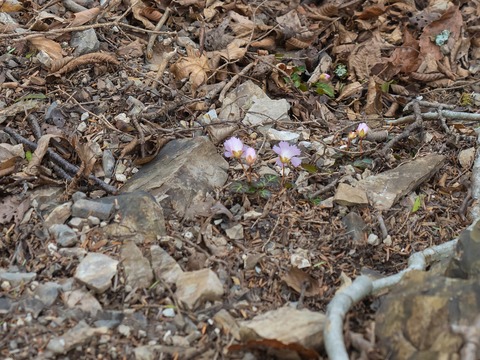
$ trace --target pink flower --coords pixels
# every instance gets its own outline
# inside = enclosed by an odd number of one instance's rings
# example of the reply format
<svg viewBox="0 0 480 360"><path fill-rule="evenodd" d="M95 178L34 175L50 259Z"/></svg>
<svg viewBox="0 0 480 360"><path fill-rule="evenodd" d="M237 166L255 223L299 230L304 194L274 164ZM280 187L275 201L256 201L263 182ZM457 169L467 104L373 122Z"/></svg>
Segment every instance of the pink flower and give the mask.
<svg viewBox="0 0 480 360"><path fill-rule="evenodd" d="M251 167L256 160L257 158L256 150L251 147L246 147L244 154L245 159L246 163Z"/></svg>
<svg viewBox="0 0 480 360"><path fill-rule="evenodd" d="M353 131L352 131L348 133L348 139L351 140L355 139L357 136L357 132Z"/></svg>
<svg viewBox="0 0 480 360"><path fill-rule="evenodd" d="M365 123L360 123L358 126L356 131L360 139L363 139L367 134L369 130L369 128L367 124Z"/></svg>
<svg viewBox="0 0 480 360"><path fill-rule="evenodd" d="M320 80L328 80L332 77L330 75L326 73L322 73L319 77Z"/></svg>
<svg viewBox="0 0 480 360"><path fill-rule="evenodd" d="M241 140L235 137L231 137L231 138L225 141L224 145L225 149L224 156L228 158L233 157L239 159L242 155L244 151L244 146Z"/></svg>
<svg viewBox="0 0 480 360"><path fill-rule="evenodd" d="M279 156L276 160L277 165L283 168L286 164L287 166L290 162L294 167L298 167L301 163L301 160L297 156L301 154L300 150L296 145L292 145L282 140L279 144L273 147L273 151L279 155Z"/></svg>

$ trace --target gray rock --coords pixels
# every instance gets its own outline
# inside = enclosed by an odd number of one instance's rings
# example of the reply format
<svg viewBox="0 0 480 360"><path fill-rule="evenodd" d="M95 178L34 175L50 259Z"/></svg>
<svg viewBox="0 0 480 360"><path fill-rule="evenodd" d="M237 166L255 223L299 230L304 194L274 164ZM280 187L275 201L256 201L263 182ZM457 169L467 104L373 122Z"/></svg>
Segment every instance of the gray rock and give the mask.
<svg viewBox="0 0 480 360"><path fill-rule="evenodd" d="M108 328L92 328L82 320L74 327L68 331L63 335L59 337L53 338L48 342L47 346L47 350L51 351L56 354L64 354L75 347L84 343L91 339L93 336L105 334L108 332Z"/></svg>
<svg viewBox="0 0 480 360"><path fill-rule="evenodd" d="M92 289L98 293L102 293L111 287L111 279L117 274L117 269L118 261L111 258L103 254L95 253L89 253L81 262L78 266L75 273L75 279L89 288Z"/></svg>
<svg viewBox="0 0 480 360"><path fill-rule="evenodd" d="M77 247L73 247L75 248L62 248L58 250L58 251L61 256L68 257L75 257L79 259L80 259L84 258L87 254L87 252L85 249Z"/></svg>
<svg viewBox="0 0 480 360"><path fill-rule="evenodd" d="M90 216L94 216L102 220L106 220L110 218L112 214L114 209L114 203L96 201L85 199L78 199L72 207L72 216L78 217L86 219Z"/></svg>
<svg viewBox="0 0 480 360"><path fill-rule="evenodd" d="M34 296L37 300L38 299L44 303L48 307L52 305L56 300L58 296L61 286L58 284L54 282L48 282L41 284L35 289Z"/></svg>
<svg viewBox="0 0 480 360"><path fill-rule="evenodd" d="M62 224L57 224L49 227L49 231L53 236L58 245L62 247L72 247L77 244L78 239L78 235L73 229L66 225Z"/></svg>
<svg viewBox="0 0 480 360"><path fill-rule="evenodd" d="M49 229L52 226L56 224L64 224L67 219L71 216L71 210L72 204L71 202L67 202L56 207L46 216L44 224L45 228Z"/></svg>
<svg viewBox="0 0 480 360"><path fill-rule="evenodd" d="M169 255L164 249L157 245L153 245L150 247L151 259L152 266L155 276L156 280L161 280L170 285L175 284L178 278L183 272L181 268L174 258Z"/></svg>
<svg viewBox="0 0 480 360"><path fill-rule="evenodd" d="M139 189L147 191L157 198L165 211L175 212L182 217L194 198L200 202L199 196L204 197L206 193L224 185L227 179L228 162L218 153L216 148L208 138L204 137L195 137L197 138L173 140L163 147L155 159L141 169L122 187L121 191L126 192Z"/></svg>
<svg viewBox="0 0 480 360"><path fill-rule="evenodd" d="M79 309L88 314L94 317L102 310L102 306L94 296L88 291L84 288L80 288L72 291L66 291L63 295L63 299L68 308L74 308Z"/></svg>
<svg viewBox="0 0 480 360"><path fill-rule="evenodd" d="M256 126L263 125L265 122L288 121L290 120L288 113L290 106L288 102L284 99L276 100L272 100L268 98L264 98L255 100L253 104L249 109L242 122L244 125L251 126Z"/></svg>
<svg viewBox="0 0 480 360"><path fill-rule="evenodd" d="M84 193L80 191L75 192L72 196L72 198L73 202L75 202L81 199L87 199L87 195Z"/></svg>
<svg viewBox="0 0 480 360"><path fill-rule="evenodd" d="M356 186L365 190L370 203L378 210L387 210L401 198L413 190L433 175L441 166L445 158L443 155L430 154L401 165L396 168L374 176L371 176L359 182Z"/></svg>
<svg viewBox="0 0 480 360"><path fill-rule="evenodd" d="M72 33L71 46L75 48L74 56L78 56L89 53L94 52L99 50L100 43L97 37L94 29L87 29L89 30L80 31Z"/></svg>
<svg viewBox="0 0 480 360"><path fill-rule="evenodd" d="M340 205L346 206L363 205L367 205L368 201L366 193L363 189L354 187L350 185L344 183L340 183L337 188L333 201Z"/></svg>
<svg viewBox="0 0 480 360"><path fill-rule="evenodd" d="M34 298L29 298L27 299L23 299L19 304L19 308L23 310L25 313L29 313L36 319L44 309L46 306L43 302L38 299Z"/></svg>
<svg viewBox="0 0 480 360"><path fill-rule="evenodd" d="M135 244L133 241L127 241L122 246L120 254L121 258L121 264L123 265L126 278L126 284L134 288L138 288L142 289L147 288L152 284L153 274L149 261L144 257L140 249Z"/></svg>
<svg viewBox="0 0 480 360"><path fill-rule="evenodd" d="M114 172L115 164L115 159L111 151L107 149L103 151L102 162L103 169L106 177L108 178L112 178Z"/></svg>
<svg viewBox="0 0 480 360"><path fill-rule="evenodd" d="M191 272L185 272L179 276L176 283L177 287L176 295L177 295L179 301L186 305L189 309L193 309L205 301L209 301L220 300L224 292L223 286L215 273L209 269L204 269Z"/></svg>
<svg viewBox="0 0 480 360"><path fill-rule="evenodd" d="M138 244L156 242L158 238L166 233L163 210L152 195L144 191L134 191L136 192L122 194L117 196L108 197L96 200L96 201L113 205L118 203L118 208L116 213L119 221L112 222L98 230L103 233L105 237L117 239L118 241L131 240Z"/></svg>
<svg viewBox="0 0 480 360"><path fill-rule="evenodd" d="M22 284L26 284L35 279L37 275L37 274L33 272L25 273L21 273L3 272L0 268L0 280L9 282L14 287Z"/></svg>
<svg viewBox="0 0 480 360"><path fill-rule="evenodd" d="M12 303L11 302L8 298L4 297L0 297L0 315L8 314L12 307Z"/></svg>
<svg viewBox="0 0 480 360"><path fill-rule="evenodd" d="M278 141L280 141L297 142L300 136L300 134L288 131L281 131L271 128L267 130L267 136L269 140Z"/></svg>
<svg viewBox="0 0 480 360"><path fill-rule="evenodd" d="M289 307L283 307L257 316L251 320L240 322L240 333L242 340L261 339L271 339L279 341L285 344L289 344L296 343L310 349L320 348L323 344L323 332L325 320L325 315L319 312L316 312L305 309L299 310Z"/></svg>
<svg viewBox="0 0 480 360"><path fill-rule="evenodd" d="M262 89L252 81L248 80L240 85L230 92L227 95L222 103L222 107L217 118L227 121L238 121L253 103L254 100L268 98L268 97Z"/></svg>
<svg viewBox="0 0 480 360"><path fill-rule="evenodd" d="M446 271L446 276L465 279L480 279L480 220L477 220L474 225L463 231L458 238L454 255L453 256Z"/></svg>
<svg viewBox="0 0 480 360"><path fill-rule="evenodd" d="M237 224L228 229L225 230L226 234L229 239L238 240L244 239L244 234L243 227L241 224Z"/></svg>

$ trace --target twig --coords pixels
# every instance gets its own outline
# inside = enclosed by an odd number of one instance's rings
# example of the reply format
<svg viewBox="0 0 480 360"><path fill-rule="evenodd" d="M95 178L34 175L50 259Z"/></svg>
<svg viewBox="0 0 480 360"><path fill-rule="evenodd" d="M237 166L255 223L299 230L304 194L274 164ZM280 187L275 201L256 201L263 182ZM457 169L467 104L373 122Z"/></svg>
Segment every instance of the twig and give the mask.
<svg viewBox="0 0 480 360"><path fill-rule="evenodd" d="M74 27L58 29L52 29L48 31L44 32L34 31L29 31L21 33L16 33L0 34L0 39L7 38L22 37L22 40L27 40L34 37L42 36L55 35L78 31L81 31L98 28L118 26L128 28L140 32L159 34L176 34L176 32L159 31L155 30L151 30L140 28L127 24L121 22L113 21L114 22L99 23Z"/></svg>
<svg viewBox="0 0 480 360"><path fill-rule="evenodd" d="M132 122L137 131L139 135L139 140L141 156L142 159L145 158L146 154L145 149L145 136L143 130L140 125L137 118L137 115L133 115L135 116L132 116Z"/></svg>
<svg viewBox="0 0 480 360"><path fill-rule="evenodd" d="M50 158L64 169L71 174L75 175L78 171L79 167L68 162L59 155L49 148L47 149L47 153ZM30 141L17 133L12 129L8 127L4 127L4 131L11 136L18 142L24 144L34 151L35 151L38 145ZM87 179L91 180L102 189L109 193L117 194L117 188L107 184L103 181L93 175L89 175Z"/></svg>
<svg viewBox="0 0 480 360"><path fill-rule="evenodd" d="M314 198L318 196L328 192L334 188L336 186L340 179L339 178L332 181L332 182L311 194L311 197Z"/></svg>
<svg viewBox="0 0 480 360"><path fill-rule="evenodd" d="M442 110L441 115L448 119L462 120L469 121L480 121L480 113L469 113L447 110ZM397 125L409 123L415 121L415 115L409 115L393 120L386 120L387 125ZM429 112L421 114L424 120L438 120L439 116L438 112Z"/></svg>
<svg viewBox="0 0 480 360"><path fill-rule="evenodd" d="M232 78L225 86L222 90L219 96L219 102L223 102L227 92L233 85L238 79L240 77L245 75L250 69L256 65L256 62L251 62L251 63L244 67L239 73L232 77Z"/></svg>
<svg viewBox="0 0 480 360"><path fill-rule="evenodd" d="M155 43L158 34L156 33L152 33L149 38L149 39L146 50L146 56L148 60L152 59L153 55L153 47ZM159 21L155 27L154 31L159 31L162 26L164 25L168 18L170 13L170 8L167 7L164 13Z"/></svg>

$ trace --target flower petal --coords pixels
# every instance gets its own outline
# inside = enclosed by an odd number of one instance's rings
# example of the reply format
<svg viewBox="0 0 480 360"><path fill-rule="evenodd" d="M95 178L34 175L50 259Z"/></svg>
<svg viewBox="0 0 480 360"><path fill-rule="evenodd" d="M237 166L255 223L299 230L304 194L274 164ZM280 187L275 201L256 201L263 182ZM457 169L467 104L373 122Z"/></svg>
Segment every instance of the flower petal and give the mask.
<svg viewBox="0 0 480 360"><path fill-rule="evenodd" d="M291 160L292 165L295 167L297 167L301 165L301 159L297 157L292 157Z"/></svg>

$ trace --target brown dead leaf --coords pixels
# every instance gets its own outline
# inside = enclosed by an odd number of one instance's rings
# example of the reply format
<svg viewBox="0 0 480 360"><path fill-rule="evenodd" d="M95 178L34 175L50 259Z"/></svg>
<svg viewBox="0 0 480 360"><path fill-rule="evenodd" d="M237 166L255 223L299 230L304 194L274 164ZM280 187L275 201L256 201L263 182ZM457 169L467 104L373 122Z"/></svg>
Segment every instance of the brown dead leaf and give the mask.
<svg viewBox="0 0 480 360"><path fill-rule="evenodd" d="M365 107L364 111L366 115L380 114L382 112L381 93L377 89L377 85L374 77L371 77L368 84L367 95Z"/></svg>
<svg viewBox="0 0 480 360"><path fill-rule="evenodd" d="M3 0L0 6L0 12L10 13L11 12L17 12L22 10L23 8L22 4L16 0L5 0L4 2Z"/></svg>
<svg viewBox="0 0 480 360"><path fill-rule="evenodd" d="M259 340L250 340L243 344L234 344L229 346L228 349L229 352L241 351L245 351L262 350L271 353L270 349L277 352L277 354L283 354L283 357L274 357L279 359L284 358L299 358L305 360L318 360L320 357L316 351L312 349L308 349L298 343L293 343L285 344L282 342L275 339L263 339ZM292 352L297 354L292 355Z"/></svg>
<svg viewBox="0 0 480 360"><path fill-rule="evenodd" d="M305 292L305 296L309 297L318 296L322 294L322 290L317 279L315 279L306 273L296 267L291 267L282 279L286 284L297 292L301 294L302 288L306 286Z"/></svg>
<svg viewBox="0 0 480 360"><path fill-rule="evenodd" d="M158 22L162 16L162 13L155 8L151 7L144 7L140 12L140 14L149 20L156 22Z"/></svg>
<svg viewBox="0 0 480 360"><path fill-rule="evenodd" d="M356 17L359 19L364 20L368 20L378 18L378 16L384 14L386 9L385 10L385 6L381 5L373 5L375 6L370 6L363 9L363 11L356 13Z"/></svg>
<svg viewBox="0 0 480 360"><path fill-rule="evenodd" d="M227 47L227 48L218 52L225 60L230 61L238 60L242 58L243 58L247 51L247 47L240 47L247 44L247 41L242 39L234 39Z"/></svg>
<svg viewBox="0 0 480 360"><path fill-rule="evenodd" d="M205 55L198 55L198 51L189 47L187 50L187 57L183 57L171 66L170 70L178 80L189 78L192 88L194 91L207 80L208 76L207 74L210 70L208 59Z"/></svg>
<svg viewBox="0 0 480 360"><path fill-rule="evenodd" d="M96 52L98 53L91 53L82 55L70 61L54 73L56 75L60 75L74 70L83 65L90 64L100 64L111 63L116 65L120 64L118 60L112 55L104 53Z"/></svg>
<svg viewBox="0 0 480 360"><path fill-rule="evenodd" d="M74 18L70 25L72 27L80 26L89 22L97 16L100 12L101 8L99 7L93 7L95 8L88 9L74 14Z"/></svg>
<svg viewBox="0 0 480 360"><path fill-rule="evenodd" d="M445 30L451 31L448 40L444 46L451 51L459 40L463 23L462 15L458 7L452 6L437 20L432 22L425 27L419 39L420 53L424 56L431 55L436 60L441 60L444 56L439 45L435 45L435 37Z"/></svg>
<svg viewBox="0 0 480 360"><path fill-rule="evenodd" d="M355 76L355 79L361 81L367 79L370 75L371 70L373 66L381 61L381 50L386 47L385 43L381 38L379 32L375 32L374 36L369 40L363 43L358 44L352 52L349 58L349 67L353 72Z"/></svg>
<svg viewBox="0 0 480 360"><path fill-rule="evenodd" d="M395 68L399 69L399 71L405 74L409 74L417 70L421 62L419 58L419 43L407 29L404 29L404 36L403 45L395 49L392 54L389 60Z"/></svg>
<svg viewBox="0 0 480 360"><path fill-rule="evenodd" d="M349 97L355 94L360 93L363 87L361 83L357 81L354 82L349 84L344 87L341 92L338 98L337 97L337 101L341 101L341 100Z"/></svg>
<svg viewBox="0 0 480 360"><path fill-rule="evenodd" d="M42 36L27 39L31 44L34 47L38 50L47 53L52 60L59 60L63 57L61 45L53 40L46 38Z"/></svg>
<svg viewBox="0 0 480 360"><path fill-rule="evenodd" d="M148 18L145 17L144 13L148 7L146 4L139 0L130 0L130 6L132 6L132 12L136 20L140 21L144 25L146 29L150 30L154 30L155 29L155 25L150 22Z"/></svg>
<svg viewBox="0 0 480 360"><path fill-rule="evenodd" d="M38 169L48 149L49 145L50 139L59 137L61 136L51 134L47 134L42 136L38 141L36 149L32 155L32 159L29 162L27 167L24 172L29 175L34 175L38 174Z"/></svg>
<svg viewBox="0 0 480 360"><path fill-rule="evenodd" d="M28 208L30 207L30 199L28 196L22 199L22 197L16 195L6 196L7 197L0 198L0 224L3 225L7 224L13 219L18 226Z"/></svg>

